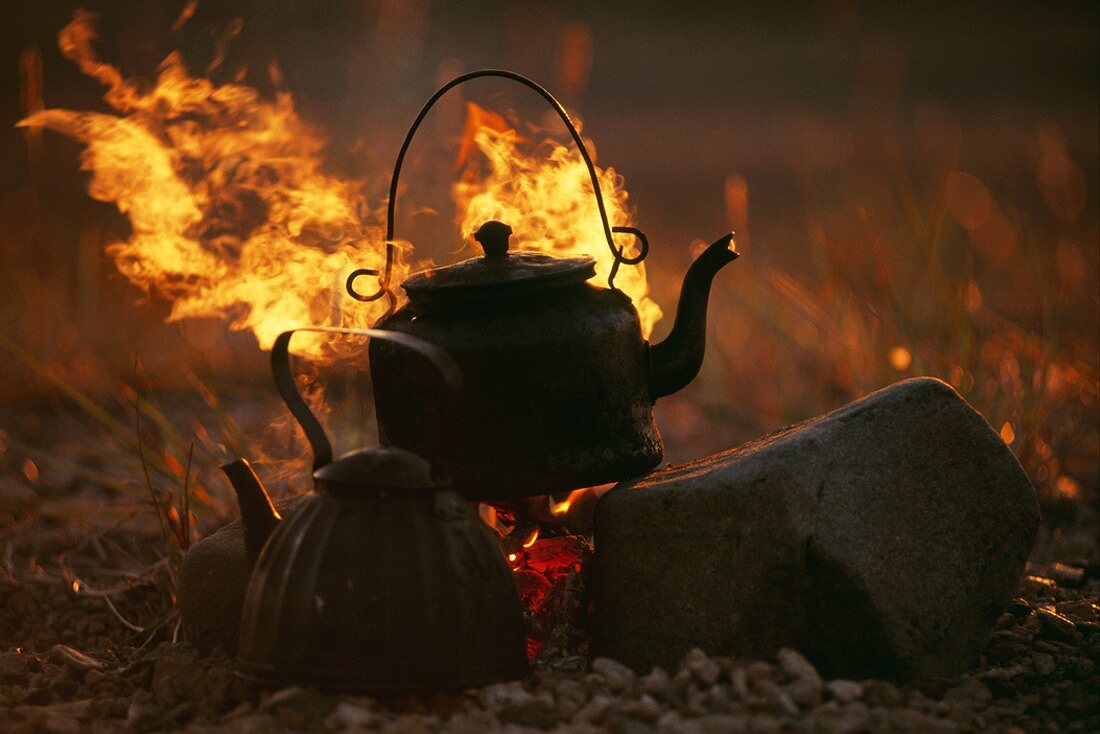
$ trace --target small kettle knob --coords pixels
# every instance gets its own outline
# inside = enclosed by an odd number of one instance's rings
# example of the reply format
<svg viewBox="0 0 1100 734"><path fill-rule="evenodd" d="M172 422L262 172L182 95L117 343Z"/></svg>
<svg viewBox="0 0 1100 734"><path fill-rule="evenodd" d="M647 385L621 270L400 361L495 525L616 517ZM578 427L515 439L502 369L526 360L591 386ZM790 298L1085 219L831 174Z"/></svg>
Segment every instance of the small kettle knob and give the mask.
<svg viewBox="0 0 1100 734"><path fill-rule="evenodd" d="M483 224L474 235L475 240L480 244L486 257L493 257L506 255L509 248L509 238L513 230L509 225L493 220Z"/></svg>

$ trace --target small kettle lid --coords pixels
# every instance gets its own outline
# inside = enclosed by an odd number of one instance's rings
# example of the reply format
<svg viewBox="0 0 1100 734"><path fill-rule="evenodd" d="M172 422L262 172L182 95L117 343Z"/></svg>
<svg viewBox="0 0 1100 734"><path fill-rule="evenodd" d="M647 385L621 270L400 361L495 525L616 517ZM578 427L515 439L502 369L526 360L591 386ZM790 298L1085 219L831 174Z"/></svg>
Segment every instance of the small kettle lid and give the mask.
<svg viewBox="0 0 1100 734"><path fill-rule="evenodd" d="M509 251L509 238L512 233L511 227L499 221L489 221L482 225L474 235L485 254L455 264L416 273L403 280L402 286L412 301L463 301L518 296L549 290L586 281L595 274L595 260L590 257L556 257L543 253L520 251Z"/></svg>
<svg viewBox="0 0 1100 734"><path fill-rule="evenodd" d="M433 477L429 462L416 454L394 447L376 447L354 450L319 468L313 475L319 489L326 485L341 485L345 487L358 487L369 490L409 490L436 491L442 488Z"/></svg>

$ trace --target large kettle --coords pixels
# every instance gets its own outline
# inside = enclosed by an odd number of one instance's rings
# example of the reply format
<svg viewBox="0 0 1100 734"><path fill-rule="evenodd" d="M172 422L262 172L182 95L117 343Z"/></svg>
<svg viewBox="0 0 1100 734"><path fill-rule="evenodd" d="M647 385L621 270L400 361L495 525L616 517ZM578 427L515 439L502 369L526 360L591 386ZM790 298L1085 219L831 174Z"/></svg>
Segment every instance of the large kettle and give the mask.
<svg viewBox="0 0 1100 734"><path fill-rule="evenodd" d="M673 330L663 342L652 346L643 338L638 314L629 297L613 287L618 266L639 264L649 251L645 234L632 227L610 227L593 162L566 111L548 91L525 77L509 71L482 70L457 77L431 96L414 122L397 157L388 200L387 271L357 270L348 277L347 288L352 296L365 301L390 297L391 311L377 323L378 328L411 335L446 350L462 371L466 388L455 412L443 416L438 410L440 396L430 389L424 364L392 344L378 341L369 346L380 435L384 443L413 451L453 473L455 489L472 499L510 499L617 481L644 473L661 462L664 447L651 413L655 399L683 388L697 375L704 354L706 311L711 282L718 270L738 257L730 233L703 250L685 275ZM524 250L510 247L511 228L505 222L485 222L475 235L485 254L456 264L416 273L401 282L409 303L394 311L395 297L388 280L393 257L394 215L401 166L414 133L435 101L457 84L482 76L504 77L525 85L543 96L561 116L587 165L606 240L615 258L606 289L587 282L595 275L595 260L589 257L560 258ZM359 294L353 281L366 274L381 275L380 286L371 294ZM613 231L637 237L639 251L631 257L613 240ZM431 435L447 435L444 441L428 442Z"/></svg>

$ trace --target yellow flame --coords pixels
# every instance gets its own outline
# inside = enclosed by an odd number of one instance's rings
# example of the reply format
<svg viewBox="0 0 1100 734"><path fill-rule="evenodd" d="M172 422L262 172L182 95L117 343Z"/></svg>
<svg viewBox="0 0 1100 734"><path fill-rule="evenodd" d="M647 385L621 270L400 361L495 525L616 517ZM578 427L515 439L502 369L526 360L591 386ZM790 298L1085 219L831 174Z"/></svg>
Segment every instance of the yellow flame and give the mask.
<svg viewBox="0 0 1100 734"><path fill-rule="evenodd" d="M523 140L513 129L501 129L499 124L482 124L473 129L472 142L488 161L488 170L483 177L470 167L452 189L458 208L459 231L468 239L484 221L497 220L509 224L514 231L513 242L516 249L544 252L561 256L589 255L597 260L595 285L605 284L614 260L606 242L588 171L579 152L550 139L544 140L540 150L529 152L522 147ZM661 309L649 297L644 265L621 267L616 275L615 286L631 297L639 313L644 336L648 336L661 315ZM615 227L631 225L627 192L614 168L596 169L610 224ZM481 120L491 120L494 116L469 103L469 114ZM632 236L619 234L618 245L632 246Z"/></svg>
<svg viewBox="0 0 1100 734"><path fill-rule="evenodd" d="M582 488L570 492L566 499L561 502L551 505L551 513L556 516L567 514L575 501L579 498L592 490L589 488Z"/></svg>
<svg viewBox="0 0 1100 734"><path fill-rule="evenodd" d="M289 93L279 93L272 102L261 99L255 90L240 84L217 85L188 75L180 56L174 52L162 62L156 82L147 90L123 80L118 70L98 60L91 45L95 38L94 15L80 10L58 38L63 53L86 73L108 86L104 99L123 116L52 109L33 114L19 124L52 128L86 143L81 166L92 173L88 191L93 198L114 202L131 222L131 237L108 248L119 270L134 284L171 300L170 322L191 317L229 318L233 330L251 329L262 348L269 348L278 333L294 326L317 324L367 327L381 315L384 303L358 304L345 310L335 297L351 269L383 266L382 230L361 223L366 209L358 182L341 179L321 171L324 139L298 116ZM324 336L304 333L294 346L298 352L319 353Z"/></svg>
<svg viewBox="0 0 1100 734"><path fill-rule="evenodd" d="M361 182L338 177L323 171L324 136L300 118L289 93L281 92L268 101L243 83L218 84L189 75L178 52L163 60L155 84L142 86L124 79L118 69L99 60L93 48L95 15L79 10L58 36L62 54L107 88L104 98L118 115L47 108L18 123L25 128L50 128L86 143L81 166L92 173L88 191L94 199L113 202L130 219L131 236L107 248L117 267L132 283L171 302L169 321L200 317L226 318L233 330L250 330L265 350L282 330L305 325L370 326L384 313L385 301L354 302L342 291L346 277L355 269L384 267L384 231L378 224L378 210L363 199ZM481 181L469 169L454 189L463 233L467 235L488 218L511 223L521 248L563 255L586 253L597 257L599 278L605 280L612 264L581 157L558 143L549 143L549 156L519 151L520 139L494 113L480 111L471 127L472 144L490 163L488 176ZM646 335L661 313L649 298L643 267L622 267L615 284L635 300ZM628 225L627 194L613 169L599 172L612 224ZM331 347L325 335L305 333L293 345L294 351L323 357ZM394 283L404 276L406 265L395 262Z"/></svg>
<svg viewBox="0 0 1100 734"><path fill-rule="evenodd" d="M529 536L522 545L523 548L529 548L533 546L539 537L539 529L535 528L530 534Z"/></svg>

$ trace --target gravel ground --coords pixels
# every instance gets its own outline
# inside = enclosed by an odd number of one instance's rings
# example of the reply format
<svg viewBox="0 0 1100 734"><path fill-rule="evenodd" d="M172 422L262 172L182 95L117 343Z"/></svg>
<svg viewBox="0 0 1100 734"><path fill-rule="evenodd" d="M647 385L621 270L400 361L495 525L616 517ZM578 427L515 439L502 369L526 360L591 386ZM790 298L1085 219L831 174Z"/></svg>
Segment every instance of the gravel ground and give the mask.
<svg viewBox="0 0 1100 734"><path fill-rule="evenodd" d="M1100 515L1089 500L1044 507L1044 522L1017 597L1000 619L982 658L962 678L925 680L899 686L882 680L826 680L795 650L784 650L771 660L729 659L691 651L676 670L655 670L640 676L611 659L588 659L585 611L588 607L583 569L557 578L531 627L545 643L529 679L451 694L383 700L360 696L327 695L308 689L256 690L236 677L231 656L218 652L205 657L179 636L174 604L174 566L147 500L104 489L104 484L44 477L35 484L16 471L0 477L0 732L196 732L377 731L392 733L526 731L719 734L726 732L1100 732ZM536 579L518 573L520 588L527 595Z"/></svg>

